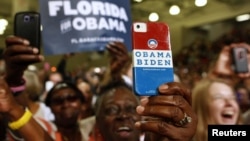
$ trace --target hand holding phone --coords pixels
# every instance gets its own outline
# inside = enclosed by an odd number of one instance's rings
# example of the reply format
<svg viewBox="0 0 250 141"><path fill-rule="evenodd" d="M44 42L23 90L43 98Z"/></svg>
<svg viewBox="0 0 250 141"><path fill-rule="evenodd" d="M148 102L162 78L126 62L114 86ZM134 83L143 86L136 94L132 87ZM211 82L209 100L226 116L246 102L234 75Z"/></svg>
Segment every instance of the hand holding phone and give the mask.
<svg viewBox="0 0 250 141"><path fill-rule="evenodd" d="M15 14L14 25L14 35L17 36L21 37L25 39L29 40L30 44L30 46L38 48L40 52L40 37L41 31L40 26L41 28L40 21L40 14L36 12L24 11L26 12L20 12Z"/></svg>
<svg viewBox="0 0 250 141"><path fill-rule="evenodd" d="M135 22L132 26L132 32L133 42L132 49L133 55L132 53L133 61L133 87L135 94L142 96L146 96L157 95L158 92L157 89L161 84L168 82L172 82L174 78L172 52L171 50L169 28L167 24L160 22Z"/></svg>

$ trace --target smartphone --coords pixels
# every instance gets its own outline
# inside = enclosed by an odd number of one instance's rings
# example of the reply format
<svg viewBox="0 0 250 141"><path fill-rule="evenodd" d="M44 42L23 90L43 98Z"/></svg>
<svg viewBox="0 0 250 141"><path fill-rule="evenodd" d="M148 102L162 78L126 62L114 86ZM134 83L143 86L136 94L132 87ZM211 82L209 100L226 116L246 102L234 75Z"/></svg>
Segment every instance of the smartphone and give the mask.
<svg viewBox="0 0 250 141"><path fill-rule="evenodd" d="M19 12L15 14L14 23L14 35L17 36L24 38L30 41L30 45L39 49L40 52L40 43L41 29L40 18L40 14L36 12L24 11L26 12Z"/></svg>
<svg viewBox="0 0 250 141"><path fill-rule="evenodd" d="M232 65L235 72L238 73L245 73L249 71L248 68L247 50L245 47L236 47L232 48L232 57L233 65Z"/></svg>
<svg viewBox="0 0 250 141"><path fill-rule="evenodd" d="M141 96L148 96L157 95L158 92L157 89L161 84L168 82L173 82L174 78L174 74L172 54L171 46L170 41L170 34L168 25L162 22L134 22L132 25L132 41L133 75L133 89L135 94Z"/></svg>

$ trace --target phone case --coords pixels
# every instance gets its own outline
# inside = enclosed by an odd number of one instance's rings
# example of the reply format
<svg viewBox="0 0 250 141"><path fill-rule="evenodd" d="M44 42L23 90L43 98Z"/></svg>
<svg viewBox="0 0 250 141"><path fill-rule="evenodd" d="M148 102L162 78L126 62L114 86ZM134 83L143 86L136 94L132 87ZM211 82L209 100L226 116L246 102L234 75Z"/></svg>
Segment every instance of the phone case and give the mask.
<svg viewBox="0 0 250 141"><path fill-rule="evenodd" d="M173 64L171 47L170 42L170 34L168 25L164 23L160 22L134 22L132 26L132 31L133 43L132 47L133 67L133 89L135 94L141 96L146 96L157 95L157 88L162 84L168 82L173 82L174 76Z"/></svg>
<svg viewBox="0 0 250 141"><path fill-rule="evenodd" d="M40 36L41 32L40 25L40 14L36 12L20 12L15 14L14 25L14 35L24 38L30 41L30 45L33 47L37 47L40 51Z"/></svg>
<svg viewBox="0 0 250 141"><path fill-rule="evenodd" d="M234 71L237 73L245 73L249 71L248 68L247 52L247 49L243 47L235 47L233 48L232 48L233 64Z"/></svg>

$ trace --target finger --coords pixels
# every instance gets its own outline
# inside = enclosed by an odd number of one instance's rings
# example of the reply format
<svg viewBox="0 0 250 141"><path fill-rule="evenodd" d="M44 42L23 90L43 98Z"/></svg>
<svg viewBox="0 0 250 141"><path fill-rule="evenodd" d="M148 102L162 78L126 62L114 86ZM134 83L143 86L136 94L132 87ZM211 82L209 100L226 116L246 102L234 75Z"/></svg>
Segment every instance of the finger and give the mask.
<svg viewBox="0 0 250 141"><path fill-rule="evenodd" d="M145 131L154 132L152 133L160 134L164 136L168 136L170 138L176 138L176 135L184 134L182 133L185 131L184 127L177 127L173 125L163 121L158 120L160 121L143 121L137 122L135 123L135 127L141 129L139 130Z"/></svg>
<svg viewBox="0 0 250 141"><path fill-rule="evenodd" d="M240 73L237 75L241 78L246 78L250 77L250 73ZM250 68L249 67L249 69L250 69Z"/></svg>
<svg viewBox="0 0 250 141"><path fill-rule="evenodd" d="M117 60L115 59L117 59L121 56L124 55L118 50L117 50L114 48L110 46L107 46L107 48L109 52L111 59Z"/></svg>
<svg viewBox="0 0 250 141"><path fill-rule="evenodd" d="M116 53L120 53L124 54L127 53L127 50L124 44L120 42L112 42L108 44L107 47L110 52Z"/></svg>
<svg viewBox="0 0 250 141"><path fill-rule="evenodd" d="M117 47L120 51L121 52L125 54L129 53L128 52L126 47L125 44L124 44L120 42L118 42L117 45Z"/></svg>
<svg viewBox="0 0 250 141"><path fill-rule="evenodd" d="M141 103L145 103L149 106L152 105L158 105L173 106L179 106L185 102L187 104L188 104L184 98L182 97L184 96L178 95L160 95L156 96L148 97L147 100L148 101L147 103L145 102L146 100L143 100L147 98L142 99L141 102Z"/></svg>
<svg viewBox="0 0 250 141"><path fill-rule="evenodd" d="M108 45L107 48L110 54L113 54L111 55L116 57L124 54L123 53L123 52L116 47L117 46L112 46Z"/></svg>
<svg viewBox="0 0 250 141"><path fill-rule="evenodd" d="M144 122L136 122L135 127L136 127L141 130L145 132L147 137L149 135L152 137L155 137L155 140L160 140L161 136L160 136L161 134L163 138L167 137L169 141L170 140L179 141L183 141L183 139L187 140L191 140L190 138L190 134L194 134L196 131L196 125L190 124L185 125L187 126L179 127L174 126L171 124L166 123L168 122L160 121L148 122L142 121ZM147 135L148 132L153 133L155 133L156 136L150 134Z"/></svg>
<svg viewBox="0 0 250 141"><path fill-rule="evenodd" d="M31 43L27 40L16 36L8 36L5 41L7 47L12 45L15 44L29 45Z"/></svg>
<svg viewBox="0 0 250 141"><path fill-rule="evenodd" d="M12 57L9 61L13 63L13 64L20 65L18 64L23 65L25 63L29 64L42 61L44 60L44 56L40 55L30 55L22 54L24 55L20 55L12 56Z"/></svg>
<svg viewBox="0 0 250 141"><path fill-rule="evenodd" d="M152 116L161 118L166 119L168 119L173 122L178 122L184 118L185 117L185 113L189 115L190 113L191 115L191 108L188 103L184 100L181 102L180 103L182 104L178 104L176 105L178 106L173 106L177 104L174 103L170 103L169 106L165 105L148 105L148 104L145 106L138 106L136 110L137 110L138 114L144 116Z"/></svg>
<svg viewBox="0 0 250 141"><path fill-rule="evenodd" d="M1 88L0 89L0 98L5 95L6 92L5 89Z"/></svg>
<svg viewBox="0 0 250 141"><path fill-rule="evenodd" d="M234 43L229 46L232 48L238 47L242 47L246 48L249 53L250 53L250 46L248 44L244 43L236 43L238 44Z"/></svg>
<svg viewBox="0 0 250 141"><path fill-rule="evenodd" d="M173 82L169 83L163 84L158 87L158 93L161 95L180 95L184 97L188 102L191 106L192 101L191 100L191 94L190 90L185 87L179 83L175 82Z"/></svg>
<svg viewBox="0 0 250 141"><path fill-rule="evenodd" d="M28 46L18 45L14 45L6 49L5 50L4 55L7 56L11 56L19 54L37 54L39 52L37 48L33 48Z"/></svg>

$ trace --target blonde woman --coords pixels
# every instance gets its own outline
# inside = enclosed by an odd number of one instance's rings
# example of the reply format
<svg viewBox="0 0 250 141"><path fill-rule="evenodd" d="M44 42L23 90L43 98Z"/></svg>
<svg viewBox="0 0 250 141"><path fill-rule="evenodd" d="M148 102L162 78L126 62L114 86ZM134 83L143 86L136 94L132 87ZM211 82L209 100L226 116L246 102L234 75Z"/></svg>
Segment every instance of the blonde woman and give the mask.
<svg viewBox="0 0 250 141"><path fill-rule="evenodd" d="M230 84L225 81L221 79L213 79L205 78L195 85L192 91L192 106L194 111L197 115L198 119L197 131L194 137L194 141L207 141L208 137L208 125L216 124L219 125L231 125L240 124L241 122L241 115L239 106L237 102L235 93L234 92L233 88Z"/></svg>

